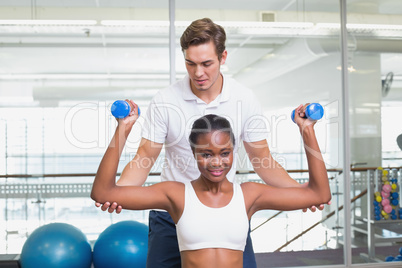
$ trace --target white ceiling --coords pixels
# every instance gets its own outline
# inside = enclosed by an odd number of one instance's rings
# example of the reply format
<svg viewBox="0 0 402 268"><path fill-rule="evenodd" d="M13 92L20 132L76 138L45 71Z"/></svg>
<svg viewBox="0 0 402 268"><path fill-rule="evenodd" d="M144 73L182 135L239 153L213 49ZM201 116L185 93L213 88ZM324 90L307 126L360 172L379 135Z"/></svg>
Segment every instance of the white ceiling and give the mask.
<svg viewBox="0 0 402 268"><path fill-rule="evenodd" d="M115 20L135 17L167 20L168 0L117 1L89 0L61 1L41 0L24 1L2 0L0 4L0 19L76 19L97 20L97 25L60 26L50 25L39 26L17 25L0 25L0 106L24 103L28 105L56 105L62 100L112 100L116 98L135 96L145 103L160 89L169 84L169 56L168 41L169 27L162 23L156 27L142 26L131 27L101 26L100 20ZM328 1L310 0L301 1L291 0L214 1L210 0L198 1L176 0L176 18L181 21L190 21L197 18L197 11L201 17L210 15L215 21L221 21L228 34L227 46L229 57L223 69L226 74L233 76L241 82L253 88L260 97L267 99L267 105L274 106L288 105L293 101L300 101L300 88L303 84L303 98L321 101L328 100L331 87L340 88L340 72L335 70L340 64L339 33L330 26L318 28L316 23L330 23L339 22L339 0ZM389 30L368 28L362 29L354 28L351 41L350 61L353 65L353 55L361 53L378 53L381 58L380 71L383 79L389 71L394 73L394 83L385 101L402 101L402 29ZM351 22L367 24L373 20L383 24L401 24L402 4L399 0L369 1L348 1L350 10L360 8L371 12L356 15L350 14ZM313 22L304 28L248 26L244 21L258 21L260 11L271 11L282 21L288 17L300 22ZM178 79L185 74L181 51L176 48L176 70ZM225 25L225 21L237 16L240 22L235 25ZM176 27L177 41L184 28L185 23ZM121 13L128 9L135 10L128 14ZM378 11L372 14L373 3ZM270 101L271 94L275 94L275 101ZM332 83L326 88L325 83Z"/></svg>
<svg viewBox="0 0 402 268"><path fill-rule="evenodd" d="M175 0L176 8L183 9L218 9L257 10L294 11L302 11L333 12L339 10L339 0L328 0L324 1L320 0L241 0L205 0L201 1L191 0ZM117 0L119 1L111 0L1 0L0 6L29 7L34 4L37 7L106 7L117 8L121 7L126 8L165 8L169 5L169 0ZM376 6L379 13L386 14L400 14L400 0L347 0L348 8L353 11L357 8L363 8L366 6Z"/></svg>

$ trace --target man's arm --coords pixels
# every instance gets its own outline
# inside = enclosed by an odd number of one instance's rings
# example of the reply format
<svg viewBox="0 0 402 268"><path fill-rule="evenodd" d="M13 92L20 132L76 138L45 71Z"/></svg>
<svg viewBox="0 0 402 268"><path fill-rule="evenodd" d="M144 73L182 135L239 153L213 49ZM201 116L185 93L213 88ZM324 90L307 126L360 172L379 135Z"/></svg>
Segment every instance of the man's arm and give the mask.
<svg viewBox="0 0 402 268"><path fill-rule="evenodd" d="M136 186L140 186L144 184L152 167L156 161L161 151L163 144L153 142L147 139L142 138L141 142L136 154L132 160L127 164L123 170L119 179L116 184L120 186L125 186L129 185ZM120 213L123 208L116 203L105 202L104 204L96 203L94 204L98 207L101 207L101 210L106 211L107 209L109 213L113 213L116 209L116 213ZM133 174L137 174L134 177Z"/></svg>
<svg viewBox="0 0 402 268"><path fill-rule="evenodd" d="M144 184L147 178L150 171L157 159L164 144L156 143L144 138L142 138L141 142L136 154L132 160L127 164L123 170L119 179L116 184L122 186L132 185L133 186L140 186ZM137 174L134 177L133 174Z"/></svg>
<svg viewBox="0 0 402 268"><path fill-rule="evenodd" d="M272 186L279 187L290 187L301 186L298 182L291 178L284 168L275 160L273 158L271 154L266 140L262 140L257 142L244 142L245 149L247 153L254 170L265 183Z"/></svg>

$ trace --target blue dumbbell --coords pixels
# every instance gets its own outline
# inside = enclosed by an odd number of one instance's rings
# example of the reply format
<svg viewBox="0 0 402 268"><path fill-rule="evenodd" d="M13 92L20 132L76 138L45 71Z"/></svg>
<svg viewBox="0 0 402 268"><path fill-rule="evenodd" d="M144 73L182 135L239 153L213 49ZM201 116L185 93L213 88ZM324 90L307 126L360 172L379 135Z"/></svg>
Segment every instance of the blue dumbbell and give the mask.
<svg viewBox="0 0 402 268"><path fill-rule="evenodd" d="M305 118L307 118L313 121L314 121L318 120L322 118L324 114L324 110L322 106L318 103L311 103L306 107L305 114L306 115ZM292 121L295 122L294 118L295 116L295 110L293 110L291 116Z"/></svg>
<svg viewBox="0 0 402 268"><path fill-rule="evenodd" d="M126 101L122 100L118 100L114 102L111 107L111 112L113 116L120 119L123 118L127 117L130 114L131 108L130 104ZM139 106L138 108L138 113L139 117L141 112Z"/></svg>
<svg viewBox="0 0 402 268"><path fill-rule="evenodd" d="M382 210L378 207L375 207L374 210L374 214L376 215L380 215L381 211Z"/></svg>
<svg viewBox="0 0 402 268"><path fill-rule="evenodd" d="M386 262L392 262L395 258L392 256L387 256L385 259Z"/></svg>

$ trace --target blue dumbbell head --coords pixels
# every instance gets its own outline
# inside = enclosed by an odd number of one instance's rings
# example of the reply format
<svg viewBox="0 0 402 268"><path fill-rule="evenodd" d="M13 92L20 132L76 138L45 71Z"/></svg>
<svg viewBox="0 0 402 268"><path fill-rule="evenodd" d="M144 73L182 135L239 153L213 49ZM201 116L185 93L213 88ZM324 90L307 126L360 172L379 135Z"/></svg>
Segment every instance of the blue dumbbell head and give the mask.
<svg viewBox="0 0 402 268"><path fill-rule="evenodd" d="M392 256L387 256L385 259L386 262L392 262L394 259L394 257Z"/></svg>
<svg viewBox="0 0 402 268"><path fill-rule="evenodd" d="M111 111L112 115L117 118L124 118L126 117L130 114L131 108L128 102L123 100L117 100L112 104ZM138 115L140 115L140 110L138 107Z"/></svg>
<svg viewBox="0 0 402 268"><path fill-rule="evenodd" d="M295 123L294 116L295 118L295 110L293 110L291 114L291 118L294 123Z"/></svg>
<svg viewBox="0 0 402 268"><path fill-rule="evenodd" d="M311 120L318 120L322 118L324 113L324 110L322 106L318 103L313 103L309 105L308 105L306 109L306 113L307 117Z"/></svg>
<svg viewBox="0 0 402 268"><path fill-rule="evenodd" d="M322 118L324 114L324 110L322 106L318 103L310 103L306 108L305 112L306 116L305 118L308 118L313 121L318 120ZM294 119L295 115L295 110L293 110L291 114L291 118L294 123L295 121Z"/></svg>

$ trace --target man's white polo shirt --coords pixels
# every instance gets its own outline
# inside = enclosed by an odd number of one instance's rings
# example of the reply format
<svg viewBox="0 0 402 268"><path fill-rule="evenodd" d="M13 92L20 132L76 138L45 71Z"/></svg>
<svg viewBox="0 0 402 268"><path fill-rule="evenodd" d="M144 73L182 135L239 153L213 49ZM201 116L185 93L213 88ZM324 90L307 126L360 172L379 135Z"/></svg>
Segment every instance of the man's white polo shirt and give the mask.
<svg viewBox="0 0 402 268"><path fill-rule="evenodd" d="M165 159L163 164L161 177L162 181L171 180L183 182L193 180L198 178L200 174L195 160L191 150L188 138L194 121L204 115L209 114L215 114L227 118L231 124L235 135L234 162L231 170L228 174L228 179L233 180L236 169L236 163L238 146L242 141L251 142L261 141L267 138L268 130L268 125L262 114L262 109L260 104L251 90L243 86L233 79L223 75L223 86L221 94L213 101L207 104L191 92L189 76L185 78L166 88L158 92L152 100L146 113L145 120L142 130L142 137L157 143L165 143ZM240 161L246 161L246 159L237 159Z"/></svg>

